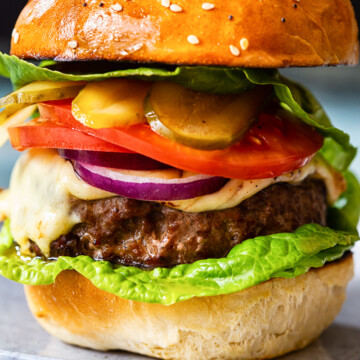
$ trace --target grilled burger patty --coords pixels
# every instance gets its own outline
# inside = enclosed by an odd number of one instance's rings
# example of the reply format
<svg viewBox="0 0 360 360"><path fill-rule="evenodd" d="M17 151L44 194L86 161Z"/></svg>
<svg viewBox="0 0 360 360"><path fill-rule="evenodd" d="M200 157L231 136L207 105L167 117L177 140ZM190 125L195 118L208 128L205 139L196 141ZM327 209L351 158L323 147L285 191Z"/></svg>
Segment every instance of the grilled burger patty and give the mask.
<svg viewBox="0 0 360 360"><path fill-rule="evenodd" d="M70 233L59 238L51 244L51 257L87 255L97 260L105 260L119 264L150 268L159 267L170 267L178 264L191 263L200 259L224 257L236 245L247 239L262 235L293 231L304 224L315 223L326 226L326 188L321 180L308 179L297 185L283 183L275 184L259 192L236 207L224 210L199 213L189 213L173 209L157 203L118 197L94 201L77 201L74 205L74 211L82 218L82 223L75 226ZM31 248L38 256L42 255L38 247L33 242Z"/></svg>

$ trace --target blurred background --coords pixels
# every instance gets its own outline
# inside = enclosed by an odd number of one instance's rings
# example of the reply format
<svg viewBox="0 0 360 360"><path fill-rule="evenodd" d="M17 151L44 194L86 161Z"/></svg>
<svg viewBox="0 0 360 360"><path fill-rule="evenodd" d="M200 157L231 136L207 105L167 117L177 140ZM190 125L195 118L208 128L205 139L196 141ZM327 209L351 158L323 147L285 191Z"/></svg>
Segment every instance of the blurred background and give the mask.
<svg viewBox="0 0 360 360"><path fill-rule="evenodd" d="M309 88L320 101L335 125L351 135L352 143L360 148L360 66L351 67L290 69L282 70L285 75L298 81ZM360 331L360 308L359 304L360 294L360 243L358 243L355 250L357 261L355 279L351 282L348 293L348 299L335 325L332 325L319 341L328 350L332 345L335 351L330 354L337 354L338 345L341 347L341 356L330 357L322 355L323 347L319 350L321 354L315 357L310 353L304 357L295 357L290 359L360 359L359 347ZM1 0L2 8L0 14L0 48L2 52L8 53L11 33L18 14L26 3L26 0ZM19 154L8 144L0 150L0 188L7 188L12 167ZM0 279L0 296L10 297L14 302L19 303L24 301L21 292L21 288L18 284L10 283L4 279ZM28 335L33 331L40 331L30 319L30 313L21 314L27 320L22 323L29 327ZM0 95L10 92L11 88L9 80L0 78ZM352 166L353 171L360 177L360 156L358 155ZM360 0L353 0L353 4L357 14L358 22L360 22ZM19 335L15 326L11 331L11 337ZM65 349L61 347L61 353L64 354ZM44 339L49 337L43 333ZM54 354L49 350L46 354ZM0 345L0 359L2 349ZM55 349L59 346L56 342ZM31 346L32 352L35 347ZM24 342L28 341L23 337ZM318 342L313 346L317 347Z"/></svg>

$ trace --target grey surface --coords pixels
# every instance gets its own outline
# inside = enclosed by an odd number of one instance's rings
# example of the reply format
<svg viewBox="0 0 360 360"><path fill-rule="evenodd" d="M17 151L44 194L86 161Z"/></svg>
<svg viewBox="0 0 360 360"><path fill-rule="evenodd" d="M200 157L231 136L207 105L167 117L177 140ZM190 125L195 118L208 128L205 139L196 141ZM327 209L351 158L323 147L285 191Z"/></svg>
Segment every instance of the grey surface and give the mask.
<svg viewBox="0 0 360 360"><path fill-rule="evenodd" d="M46 334L32 317L26 305L21 285L0 278L0 359L29 359L33 360L54 359L71 359L87 360L104 359L138 360L147 358L126 353L100 353L76 348L64 344ZM286 75L300 81L311 89L323 104L336 126L350 133L354 144L360 146L360 67L355 68L299 69L285 71ZM303 351L286 356L281 360L360 360L360 244L358 244L355 251L356 255L356 276L350 284L348 291L348 298L341 312L333 325L313 344ZM0 149L0 187L6 187L13 164L18 155L10 146ZM360 176L360 158L359 155L353 165L353 170ZM0 94L10 90L9 85L0 80Z"/></svg>

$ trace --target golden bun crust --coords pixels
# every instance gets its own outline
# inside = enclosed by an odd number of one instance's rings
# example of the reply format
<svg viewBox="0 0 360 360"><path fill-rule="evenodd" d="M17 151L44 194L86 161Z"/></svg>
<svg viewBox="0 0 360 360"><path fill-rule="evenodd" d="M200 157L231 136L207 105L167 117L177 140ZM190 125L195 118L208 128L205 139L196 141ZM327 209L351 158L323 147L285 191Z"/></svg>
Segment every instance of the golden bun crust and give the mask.
<svg viewBox="0 0 360 360"><path fill-rule="evenodd" d="M210 10L202 9L204 0L175 0L171 9L161 5L167 0L30 0L22 12L16 24L12 42L12 54L22 58L35 59L54 59L59 61L96 60L153 62L172 64L192 64L257 67L315 66L345 64L355 64L358 60L358 31L351 0L295 0L291 1L277 0L213 0L209 2L216 6ZM234 46L232 54L229 46ZM180 12L171 11L180 8Z"/></svg>
<svg viewBox="0 0 360 360"><path fill-rule="evenodd" d="M26 286L26 293L29 305L35 317L48 332L66 342L84 347L102 350L122 349L165 359L191 360L226 359L261 359L275 357L304 347L316 338L334 319L344 302L346 285L353 275L353 260L351 254L342 259L293 279L277 278L234 294L210 297L196 298L169 306L142 303L125 300L96 288L85 278L73 271L67 271L60 274L55 284L46 286Z"/></svg>

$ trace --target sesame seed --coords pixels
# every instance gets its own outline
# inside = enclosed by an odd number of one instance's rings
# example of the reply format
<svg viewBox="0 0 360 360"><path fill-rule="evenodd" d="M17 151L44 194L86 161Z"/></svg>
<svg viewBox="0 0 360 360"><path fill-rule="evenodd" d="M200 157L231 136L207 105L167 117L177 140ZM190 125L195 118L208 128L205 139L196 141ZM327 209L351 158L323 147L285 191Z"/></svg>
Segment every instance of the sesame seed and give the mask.
<svg viewBox="0 0 360 360"><path fill-rule="evenodd" d="M200 43L199 39L194 35L189 35L187 38L188 42L191 44L196 45Z"/></svg>
<svg viewBox="0 0 360 360"><path fill-rule="evenodd" d="M242 50L247 50L248 46L249 46L249 42L247 38L242 38L240 41L240 46Z"/></svg>
<svg viewBox="0 0 360 360"><path fill-rule="evenodd" d="M119 12L123 10L123 8L119 3L115 3L117 4L112 5L112 9L117 12Z"/></svg>
<svg viewBox="0 0 360 360"><path fill-rule="evenodd" d="M295 3L293 4L293 8L297 9L295 8L297 8L297 4Z"/></svg>
<svg viewBox="0 0 360 360"><path fill-rule="evenodd" d="M87 5L87 3L85 1L83 4L83 7L86 7Z"/></svg>
<svg viewBox="0 0 360 360"><path fill-rule="evenodd" d="M167 8L171 7L170 6L170 0L161 0L161 5Z"/></svg>
<svg viewBox="0 0 360 360"><path fill-rule="evenodd" d="M104 3L102 2L100 2L99 6L102 7L104 6Z"/></svg>
<svg viewBox="0 0 360 360"><path fill-rule="evenodd" d="M68 44L69 47L73 49L76 49L78 46L78 42L74 40L73 41L69 41Z"/></svg>
<svg viewBox="0 0 360 360"><path fill-rule="evenodd" d="M202 9L205 10L211 10L215 8L215 5L211 3L203 3L202 5Z"/></svg>
<svg viewBox="0 0 360 360"><path fill-rule="evenodd" d="M20 35L19 34L15 28L14 27L12 34L13 40L15 45L16 44L17 44L19 40Z"/></svg>
<svg viewBox="0 0 360 360"><path fill-rule="evenodd" d="M233 15L229 15L228 18L230 21L233 20Z"/></svg>
<svg viewBox="0 0 360 360"><path fill-rule="evenodd" d="M233 54L231 55L238 56L240 55L240 51L236 46L232 45L229 46L230 52Z"/></svg>
<svg viewBox="0 0 360 360"><path fill-rule="evenodd" d="M119 55L126 56L130 54L126 51L124 50L123 50L122 49L119 53L121 54Z"/></svg>
<svg viewBox="0 0 360 360"><path fill-rule="evenodd" d="M183 9L178 5L174 4L170 5L170 10L174 12L182 12Z"/></svg>
<svg viewBox="0 0 360 360"><path fill-rule="evenodd" d="M17 44L19 40L19 33L15 33L14 38L14 43Z"/></svg>
<svg viewBox="0 0 360 360"><path fill-rule="evenodd" d="M138 43L140 44L135 44L132 48L128 48L128 50L136 51L140 50L143 46L143 44L142 44Z"/></svg>
<svg viewBox="0 0 360 360"><path fill-rule="evenodd" d="M282 16L281 20L284 24L286 21L287 20L283 17Z"/></svg>

